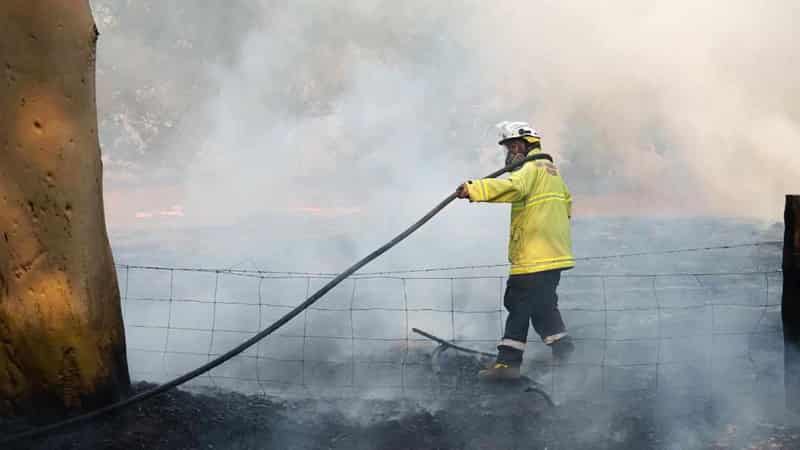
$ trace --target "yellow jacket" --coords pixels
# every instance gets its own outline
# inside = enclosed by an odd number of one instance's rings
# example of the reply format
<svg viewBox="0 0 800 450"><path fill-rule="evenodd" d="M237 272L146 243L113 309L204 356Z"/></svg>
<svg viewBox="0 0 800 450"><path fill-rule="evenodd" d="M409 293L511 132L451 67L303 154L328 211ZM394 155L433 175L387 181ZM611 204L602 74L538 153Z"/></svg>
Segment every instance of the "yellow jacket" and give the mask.
<svg viewBox="0 0 800 450"><path fill-rule="evenodd" d="M535 160L525 164L506 179L484 179L468 181L467 188L471 201L512 203L511 214L509 246L508 252L512 275L538 272L557 269L565 269L574 267L575 263L572 250L570 224L572 200L570 193L555 165L547 160ZM529 155L539 153L539 149L530 151Z"/></svg>

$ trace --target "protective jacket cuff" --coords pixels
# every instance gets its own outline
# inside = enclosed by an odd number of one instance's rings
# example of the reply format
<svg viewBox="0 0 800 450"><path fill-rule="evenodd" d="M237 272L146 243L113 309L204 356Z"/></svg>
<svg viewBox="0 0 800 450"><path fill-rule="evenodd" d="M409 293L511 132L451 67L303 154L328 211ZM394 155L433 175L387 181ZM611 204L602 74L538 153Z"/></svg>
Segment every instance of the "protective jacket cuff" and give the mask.
<svg viewBox="0 0 800 450"><path fill-rule="evenodd" d="M481 184L480 186L481 180L469 180L466 184L468 194L471 201L480 201L484 200L482 197Z"/></svg>

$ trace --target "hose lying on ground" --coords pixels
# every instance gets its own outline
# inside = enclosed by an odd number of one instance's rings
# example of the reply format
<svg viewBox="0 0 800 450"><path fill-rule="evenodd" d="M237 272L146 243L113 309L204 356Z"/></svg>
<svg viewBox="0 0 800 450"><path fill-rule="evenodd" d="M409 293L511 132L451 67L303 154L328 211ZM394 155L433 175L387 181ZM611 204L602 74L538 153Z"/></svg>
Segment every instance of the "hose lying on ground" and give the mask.
<svg viewBox="0 0 800 450"><path fill-rule="evenodd" d="M437 356L442 350L450 348L462 352L479 356L493 358L497 356L496 354L481 351L457 345L453 343L431 334L417 328L412 328L412 331L431 340L440 344L435 351L431 358L436 358ZM549 394L542 389L532 385L525 389L526 392L535 392L542 396L550 407L554 407L556 406ZM539 384L534 382L532 383Z"/></svg>
<svg viewBox="0 0 800 450"><path fill-rule="evenodd" d="M480 351L460 346L450 342L426 332L417 328L412 328L413 332L436 342L444 346L463 352L482 356L491 358L495 358L497 354Z"/></svg>
<svg viewBox="0 0 800 450"><path fill-rule="evenodd" d="M268 327L217 358L187 373L165 383L112 404L84 414L49 425L36 428L0 439L0 444L7 444L22 439L39 437L51 432L73 425L84 423L109 413L117 411L155 396L193 379L222 364L276 331L317 301L332 289L354 273L402 241L421 227L441 211L456 198L456 193L452 193L416 222L397 236L344 271L331 280L303 302ZM530 161L541 159L550 159L550 155L539 153L530 156L518 162L505 167L490 174L484 178L494 178L513 170Z"/></svg>

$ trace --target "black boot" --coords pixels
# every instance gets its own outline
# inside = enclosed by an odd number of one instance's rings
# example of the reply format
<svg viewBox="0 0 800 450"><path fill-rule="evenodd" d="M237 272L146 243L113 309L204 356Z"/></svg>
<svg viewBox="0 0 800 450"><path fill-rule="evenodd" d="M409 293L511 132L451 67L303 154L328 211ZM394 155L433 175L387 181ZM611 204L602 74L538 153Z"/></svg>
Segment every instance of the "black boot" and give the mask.
<svg viewBox="0 0 800 450"><path fill-rule="evenodd" d="M498 346L499 353L496 361L493 365L486 369L479 371L478 378L482 381L492 382L501 381L509 381L518 380L521 376L520 369L523 351L504 346Z"/></svg>
<svg viewBox="0 0 800 450"><path fill-rule="evenodd" d="M558 363L566 363L571 355L574 351L575 347L570 336L567 335L551 344L550 345L552 352L553 360Z"/></svg>

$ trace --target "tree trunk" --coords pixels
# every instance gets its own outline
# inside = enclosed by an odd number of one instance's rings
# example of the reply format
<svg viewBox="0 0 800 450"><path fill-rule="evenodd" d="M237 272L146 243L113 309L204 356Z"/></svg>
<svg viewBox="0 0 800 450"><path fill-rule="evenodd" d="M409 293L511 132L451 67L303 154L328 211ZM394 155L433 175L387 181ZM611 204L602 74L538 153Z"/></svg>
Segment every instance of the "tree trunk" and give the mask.
<svg viewBox="0 0 800 450"><path fill-rule="evenodd" d="M127 391L129 383L119 291L106 229L102 196L102 166L98 139L95 99L95 54L97 35L88 0L4 0L0 5L0 45L4 75L0 98L0 328L0 414L27 415L79 411L110 402Z"/></svg>

